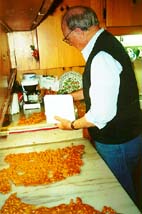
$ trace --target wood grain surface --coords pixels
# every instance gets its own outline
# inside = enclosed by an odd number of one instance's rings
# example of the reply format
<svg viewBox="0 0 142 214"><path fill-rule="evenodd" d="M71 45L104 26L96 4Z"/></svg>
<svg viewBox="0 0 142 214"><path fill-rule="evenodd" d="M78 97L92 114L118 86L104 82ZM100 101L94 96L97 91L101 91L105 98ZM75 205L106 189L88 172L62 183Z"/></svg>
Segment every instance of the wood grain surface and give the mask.
<svg viewBox="0 0 142 214"><path fill-rule="evenodd" d="M67 146L74 145L78 145L82 144L85 145L85 152L83 156L83 160L84 164L81 168L81 172L79 175L71 176L64 180L47 185L32 186L28 187L12 185L12 191L8 194L4 195L0 193L0 209L3 204L10 194L16 192L18 197L19 197L26 203L28 203L50 207L58 205L62 203L69 203L70 199L74 199L78 197L82 198L83 202L93 206L100 211L104 205L110 206L118 212L126 214L140 214L140 212L118 182L94 148L88 140L81 138L66 141L64 140L58 142L52 143L48 143L45 138L45 143L36 143L27 145L11 146L7 141L7 148L0 148L0 170L9 166L4 162L4 157L9 154L14 153L19 153L24 152L24 153L36 151L43 151L48 149L52 149L63 148Z"/></svg>

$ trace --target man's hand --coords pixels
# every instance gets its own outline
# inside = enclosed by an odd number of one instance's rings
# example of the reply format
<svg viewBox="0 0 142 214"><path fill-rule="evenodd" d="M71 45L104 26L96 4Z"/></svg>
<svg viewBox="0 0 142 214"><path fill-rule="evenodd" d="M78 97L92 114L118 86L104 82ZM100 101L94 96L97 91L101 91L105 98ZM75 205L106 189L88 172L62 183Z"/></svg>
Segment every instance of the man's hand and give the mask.
<svg viewBox="0 0 142 214"><path fill-rule="evenodd" d="M71 121L60 117L58 116L53 117L58 121L60 122L56 124L57 127L64 130L71 130L72 129L71 126Z"/></svg>

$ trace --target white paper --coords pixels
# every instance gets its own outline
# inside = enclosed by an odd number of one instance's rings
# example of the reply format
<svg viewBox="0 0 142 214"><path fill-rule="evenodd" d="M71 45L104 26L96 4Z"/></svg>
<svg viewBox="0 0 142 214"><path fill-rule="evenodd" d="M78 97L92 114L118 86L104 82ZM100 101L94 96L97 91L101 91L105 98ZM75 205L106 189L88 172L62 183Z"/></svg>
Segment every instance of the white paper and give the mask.
<svg viewBox="0 0 142 214"><path fill-rule="evenodd" d="M74 110L73 99L71 95L67 94L63 95L45 95L44 98L45 114L47 119L47 123L56 123L60 122L54 119L55 116L59 116L63 118L67 119L71 121L75 120L75 114Z"/></svg>

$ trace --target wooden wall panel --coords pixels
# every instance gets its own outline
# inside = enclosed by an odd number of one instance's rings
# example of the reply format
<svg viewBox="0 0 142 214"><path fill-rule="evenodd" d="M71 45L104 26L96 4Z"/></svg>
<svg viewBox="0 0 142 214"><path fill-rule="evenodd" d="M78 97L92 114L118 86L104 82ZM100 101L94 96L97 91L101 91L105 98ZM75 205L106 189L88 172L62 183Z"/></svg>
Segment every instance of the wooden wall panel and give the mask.
<svg viewBox="0 0 142 214"><path fill-rule="evenodd" d="M64 0L64 1L57 9L53 15L49 17L42 23L40 25L37 29L38 36L38 40L40 55L40 68L43 69L59 67L68 67L73 66L84 65L84 60L81 54L78 50L73 47L70 46L62 41L63 37L61 29L61 17L66 9L67 6L72 6L78 4L86 5L88 6L90 5L90 1L85 0L81 1L80 0L76 1L72 0Z"/></svg>
<svg viewBox="0 0 142 214"><path fill-rule="evenodd" d="M67 8L75 5L79 5L90 6L95 9L96 12L100 20L101 24L102 27L104 23L103 14L104 0L96 1L98 0L68 0L64 0L62 4L58 7L53 15L54 16L48 16L46 20L38 26L37 30L38 36L38 40L40 55L40 68L43 69L59 67L81 66L85 64L84 60L81 54L78 50L73 47L70 46L62 41L63 37L63 35L61 29L61 18Z"/></svg>
<svg viewBox="0 0 142 214"><path fill-rule="evenodd" d="M10 64L9 51L7 35L5 31L4 30L3 26L0 25L0 127L2 122L3 117L3 113L2 113L6 105L6 100L8 93L8 77L10 73Z"/></svg>
<svg viewBox="0 0 142 214"><path fill-rule="evenodd" d="M34 31L15 32L7 34L9 38L10 52L12 64L12 68L15 68L16 65L17 70L26 70L39 69L39 61L35 61L37 60L32 56L32 51L30 47L30 45L34 45L36 49L37 47L38 49L37 44L36 30L32 30Z"/></svg>
<svg viewBox="0 0 142 214"><path fill-rule="evenodd" d="M7 34L4 30L3 26L0 25L0 66L1 70L0 68L1 71L0 72L4 75L8 75L10 71L11 63L10 64L9 50L8 39Z"/></svg>
<svg viewBox="0 0 142 214"><path fill-rule="evenodd" d="M66 44L62 41L63 36L60 28L60 24L58 20L56 20L56 15L55 17L51 17L44 21L38 28L38 37L40 57L40 68L43 69L61 67L68 67L78 65L83 65L84 61L80 52L74 48Z"/></svg>

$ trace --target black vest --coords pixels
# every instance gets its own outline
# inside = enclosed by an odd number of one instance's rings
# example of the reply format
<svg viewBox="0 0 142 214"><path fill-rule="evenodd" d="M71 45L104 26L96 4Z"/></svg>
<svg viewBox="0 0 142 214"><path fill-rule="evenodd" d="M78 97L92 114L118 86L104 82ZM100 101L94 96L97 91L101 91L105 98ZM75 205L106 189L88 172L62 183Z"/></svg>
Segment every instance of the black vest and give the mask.
<svg viewBox="0 0 142 214"><path fill-rule="evenodd" d="M117 112L115 117L109 122L107 124L104 128L100 129L95 127L88 128L90 134L93 139L102 143L109 144L118 144L123 143L134 138L139 135L139 134L142 129L142 123L140 119L141 111L140 109L138 89L136 80L133 67L130 59L124 48L121 44L113 35L104 30L98 38L92 50L86 63L85 69L83 75L83 89L84 97L86 105L86 110L87 112L90 108L91 103L90 102L89 92L90 84L90 71L92 60L97 53L101 51L104 51L108 53L122 65L123 69L120 75L120 85L118 98L117 105Z"/></svg>

